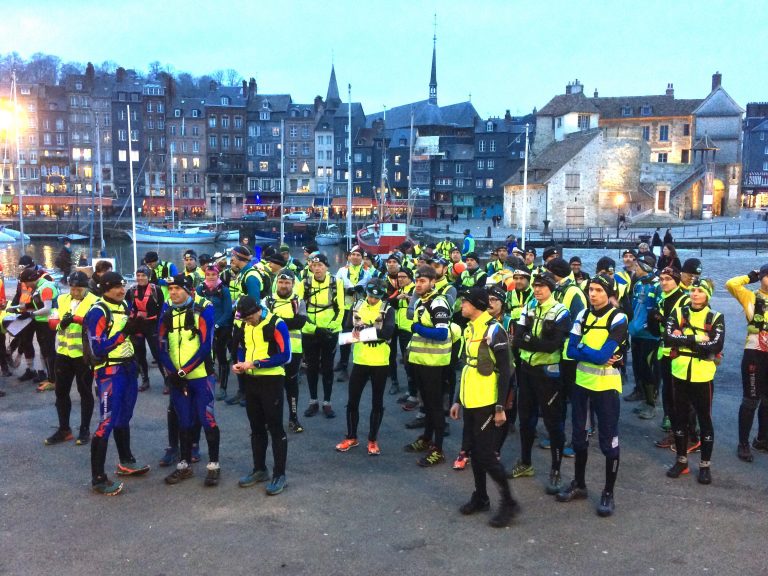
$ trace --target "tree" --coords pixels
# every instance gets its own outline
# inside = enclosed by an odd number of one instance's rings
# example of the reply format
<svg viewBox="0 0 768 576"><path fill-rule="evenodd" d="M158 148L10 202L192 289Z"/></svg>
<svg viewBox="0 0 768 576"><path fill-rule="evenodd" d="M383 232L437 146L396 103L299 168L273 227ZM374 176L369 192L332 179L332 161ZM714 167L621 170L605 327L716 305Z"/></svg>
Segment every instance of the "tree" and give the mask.
<svg viewBox="0 0 768 576"><path fill-rule="evenodd" d="M18 78L21 78L24 74L26 65L22 57L16 52L10 52L12 53L5 54L0 57L0 81L6 82L10 82L12 73L15 69Z"/></svg>
<svg viewBox="0 0 768 576"><path fill-rule="evenodd" d="M198 94L199 92L197 81L192 75L186 72L183 72L177 75L176 81L177 79L178 94L185 96L190 96Z"/></svg>
<svg viewBox="0 0 768 576"><path fill-rule="evenodd" d="M78 75L84 73L84 67L81 63L75 62L66 62L68 63L62 64L59 72L59 76L62 81L70 75Z"/></svg>
<svg viewBox="0 0 768 576"><path fill-rule="evenodd" d="M225 74L224 70L219 69L211 73L210 77L218 83L216 84L222 85Z"/></svg>
<svg viewBox="0 0 768 576"><path fill-rule="evenodd" d="M41 53L34 53L26 66L24 81L28 82L55 85L58 75L58 71L60 64L60 58L55 56Z"/></svg>
<svg viewBox="0 0 768 576"><path fill-rule="evenodd" d="M147 75L149 79L156 79L158 74L162 71L162 66L160 62L156 60L157 61L150 62L148 66L148 75Z"/></svg>
<svg viewBox="0 0 768 576"><path fill-rule="evenodd" d="M230 68L225 71L226 78L229 86L237 86L242 80L242 76L234 69Z"/></svg>
<svg viewBox="0 0 768 576"><path fill-rule="evenodd" d="M118 66L116 62L110 60L106 60L96 67L96 72L100 74L114 74Z"/></svg>

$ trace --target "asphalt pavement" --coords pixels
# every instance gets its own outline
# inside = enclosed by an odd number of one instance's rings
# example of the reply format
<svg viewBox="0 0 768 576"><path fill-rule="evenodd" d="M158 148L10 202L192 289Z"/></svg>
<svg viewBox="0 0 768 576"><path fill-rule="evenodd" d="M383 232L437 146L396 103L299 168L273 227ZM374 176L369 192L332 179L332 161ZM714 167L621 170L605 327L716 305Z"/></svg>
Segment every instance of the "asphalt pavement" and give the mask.
<svg viewBox="0 0 768 576"><path fill-rule="evenodd" d="M590 575L598 574L765 575L768 454L755 453L755 462L747 465L736 458L736 422L741 393L739 368L745 323L738 304L725 294L720 281L713 306L727 315L726 357L716 376L714 405L715 447L712 463L713 485L697 484L698 454L691 457L691 474L672 481L664 475L675 454L652 446L661 433L660 420L642 421L630 412L634 404L622 402L620 433L622 452L616 492L616 515L605 520L594 514L604 477L604 460L593 440L587 474L590 500L561 504L543 492L549 466L549 451L534 449L535 477L512 481L523 510L509 529L488 527L489 512L462 518L457 509L472 494L472 471L454 472L449 463L423 470L401 447L417 436L403 427L414 415L402 411L389 394L380 436L381 456L368 457L363 444L342 455L333 448L345 435L346 382L336 382L333 399L338 418L304 418L305 433L289 434L288 487L282 495L267 497L262 486L240 489L236 480L251 469L249 429L244 409L217 403L216 414L221 430L221 484L215 488L202 487L205 459L195 466L196 477L174 487L163 484L168 470L156 466L166 444L165 417L168 400L155 368L150 391L139 395L132 426L132 447L137 458L153 465L147 477L127 479L125 493L110 499L90 492L89 448L66 444L47 448L42 442L56 427L53 392L35 393L34 386L9 378L2 384L8 395L0 400L0 575L120 575L275 574L288 575L471 574ZM745 257L710 266L720 277L750 266ZM445 446L449 461L455 457L460 442L461 424L453 422ZM511 466L519 453L519 433L509 438L501 456ZM367 389L361 409L360 439L367 434L369 398ZM79 400L73 391L73 428L79 425ZM572 479L573 460L563 461L564 480ZM108 471L116 461L115 444L110 444ZM308 395L302 376L301 411ZM494 508L498 500L492 482L488 482Z"/></svg>

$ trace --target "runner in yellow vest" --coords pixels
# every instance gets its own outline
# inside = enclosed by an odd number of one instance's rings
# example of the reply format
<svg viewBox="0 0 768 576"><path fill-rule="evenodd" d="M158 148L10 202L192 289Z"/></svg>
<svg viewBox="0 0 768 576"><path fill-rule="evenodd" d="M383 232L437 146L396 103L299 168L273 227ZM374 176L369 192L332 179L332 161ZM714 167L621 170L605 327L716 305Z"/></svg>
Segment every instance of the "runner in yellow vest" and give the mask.
<svg viewBox="0 0 768 576"><path fill-rule="evenodd" d="M576 385L571 393L572 413L572 442L575 453L575 479L557 495L557 501L564 502L587 498L588 494L585 479L588 454L587 420L590 407L597 414L598 436L601 450L605 457L605 484L597 510L598 515L605 517L614 513L614 489L619 463L618 423L620 411L621 377L617 365L623 362L628 331L628 323L625 314L610 304L610 298L615 295L613 278L606 275L598 274L589 281L589 307L581 312L574 322L568 345L568 355L577 362Z"/></svg>
<svg viewBox="0 0 768 576"><path fill-rule="evenodd" d="M688 417L691 404L699 421L701 440L701 455L698 478L699 483L708 485L712 482L710 468L714 439L714 430L711 418L714 376L721 357L725 339L725 325L723 315L708 307L714 286L709 279L695 279L690 286L690 306L676 309L667 322L664 342L672 348L670 353L673 391L673 424L677 457L675 464L666 472L668 477L675 478L688 473Z"/></svg>
<svg viewBox="0 0 768 576"><path fill-rule="evenodd" d="M188 249L183 253L184 267L183 274L192 278L193 283L195 290L205 279L205 275L202 269L198 264L198 261L196 251L192 249Z"/></svg>
<svg viewBox="0 0 768 576"><path fill-rule="evenodd" d="M31 317L33 321L31 325L36 338L45 369L44 377L37 388L38 392L53 390L55 386L55 332L48 327L48 319L51 312L55 309L59 291L55 283L51 281L44 271L33 268L25 268L19 276L20 283L31 292L31 300L17 318L22 319Z"/></svg>
<svg viewBox="0 0 768 576"><path fill-rule="evenodd" d="M83 368L83 335L82 326L84 317L98 298L88 291L88 277L82 272L73 272L68 279L70 292L59 296L56 309L49 318L49 327L57 332L58 337L57 341L55 371L56 369L56 407L58 418L58 428L55 433L45 440L45 445L53 445L73 439L70 423L71 402L70 395L73 380L75 379L81 405L80 427L76 445L87 445L90 440L90 424L94 408L93 383L93 371Z"/></svg>
<svg viewBox="0 0 768 576"><path fill-rule="evenodd" d="M397 275L398 287L399 291L396 298L395 315L396 331L392 346L394 349L394 342L397 341L401 355L401 360L405 370L408 384L407 392L399 397L397 401L405 411L411 411L419 407L418 390L413 379L411 366L407 361L407 348L412 336L413 312L411 308L409 318L409 309L413 296L415 285L413 281L413 272L408 268L402 267ZM397 370L395 359L391 355L391 360Z"/></svg>
<svg viewBox="0 0 768 576"><path fill-rule="evenodd" d="M290 361L291 353L290 334L286 323L249 296L244 296L238 301L237 312L243 322L243 335L237 350L238 362L232 366L235 373L243 375L247 414L251 429L251 443L253 459L253 470L239 480L240 487L248 487L271 479L266 464L266 449L271 438L274 464L272 478L266 489L267 495L276 495L282 492L287 484L286 476L287 440L283 425L283 410L285 365Z"/></svg>
<svg viewBox="0 0 768 576"><path fill-rule="evenodd" d="M298 412L299 390L298 386L299 372L303 355L302 338L301 330L307 321L306 304L303 298L296 293L295 285L297 284L296 277L293 271L286 267L277 272L274 293L266 297L263 302L268 310L283 320L289 330L291 345L291 361L285 365L285 381L284 385L289 409L289 429L296 434L305 431L298 419Z"/></svg>
<svg viewBox="0 0 768 576"><path fill-rule="evenodd" d="M347 256L348 260L347 265L341 267L336 274L336 278L343 282L344 296L344 314L342 324L348 323L352 308L355 303L363 298L365 285L373 273L373 269L366 269L363 265L363 250L358 246L353 246ZM342 377L346 376L351 349L350 345L339 346L339 361L333 371L343 372Z"/></svg>
<svg viewBox="0 0 768 576"><path fill-rule="evenodd" d="M451 418L457 420L463 407L464 430L463 439L467 453L471 454L475 488L470 500L459 509L463 515L489 510L490 502L486 487L486 474L497 484L501 497L501 504L489 523L494 527L506 527L520 509L513 497L504 468L496 454L498 428L502 426L506 419L504 410L510 381L510 352L508 336L503 326L490 316L488 292L482 287L476 286L469 289L462 297L462 313L468 320L464 333L465 347L465 365L462 371L460 387L450 411Z"/></svg>
<svg viewBox="0 0 768 576"><path fill-rule="evenodd" d="M336 447L336 451L345 452L358 445L357 432L359 420L359 405L362 394L369 379L372 387L371 398L371 408L367 450L369 455L379 455L378 433L384 413L384 393L389 370L390 348L390 340L395 328L395 310L386 302L387 290L387 281L382 279L370 279L365 287L366 298L357 302L354 306L350 320L345 327L358 341L353 344L353 367L350 375L348 401L346 412L347 420L347 436ZM375 329L375 339L360 340L362 331Z"/></svg>

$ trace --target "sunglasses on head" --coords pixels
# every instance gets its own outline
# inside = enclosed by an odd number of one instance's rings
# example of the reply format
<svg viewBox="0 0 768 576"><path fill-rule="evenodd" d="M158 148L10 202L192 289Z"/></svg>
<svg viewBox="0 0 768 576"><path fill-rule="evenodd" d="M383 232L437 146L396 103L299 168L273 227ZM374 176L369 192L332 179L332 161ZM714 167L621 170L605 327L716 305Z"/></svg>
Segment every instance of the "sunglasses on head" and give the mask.
<svg viewBox="0 0 768 576"><path fill-rule="evenodd" d="M278 273L277 278L277 279L294 280L294 276L291 275L287 273L281 272L283 273Z"/></svg>

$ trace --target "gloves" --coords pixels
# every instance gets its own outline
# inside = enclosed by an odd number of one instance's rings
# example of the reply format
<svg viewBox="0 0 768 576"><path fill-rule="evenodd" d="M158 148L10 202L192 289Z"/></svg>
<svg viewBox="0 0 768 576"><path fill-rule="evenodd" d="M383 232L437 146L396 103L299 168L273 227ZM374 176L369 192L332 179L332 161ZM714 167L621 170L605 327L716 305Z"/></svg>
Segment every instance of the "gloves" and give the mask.
<svg viewBox="0 0 768 576"><path fill-rule="evenodd" d="M18 320L22 320L27 319L32 317L32 314L28 311L24 311L19 314L18 314L17 318Z"/></svg>
<svg viewBox="0 0 768 576"><path fill-rule="evenodd" d="M338 321L334 321L330 323L329 322L328 328L327 326L328 331L333 333L341 331L341 322L340 320Z"/></svg>
<svg viewBox="0 0 768 576"><path fill-rule="evenodd" d="M748 273L749 281L749 283L753 283L758 281L759 279L759 271L757 270L753 270Z"/></svg>
<svg viewBox="0 0 768 576"><path fill-rule="evenodd" d="M167 383L171 386L178 387L176 388L181 388L186 385L186 381L176 373L169 373L167 376Z"/></svg>
<svg viewBox="0 0 768 576"><path fill-rule="evenodd" d="M59 325L60 326L62 330L67 328L69 325L73 323L74 319L72 313L68 312L61 318Z"/></svg>
<svg viewBox="0 0 768 576"><path fill-rule="evenodd" d="M132 316L128 318L122 332L126 335L131 335L135 334L140 331L139 320L135 317Z"/></svg>
<svg viewBox="0 0 768 576"><path fill-rule="evenodd" d="M353 296L355 293L356 288L355 287L352 287L345 289L345 294L349 296Z"/></svg>

